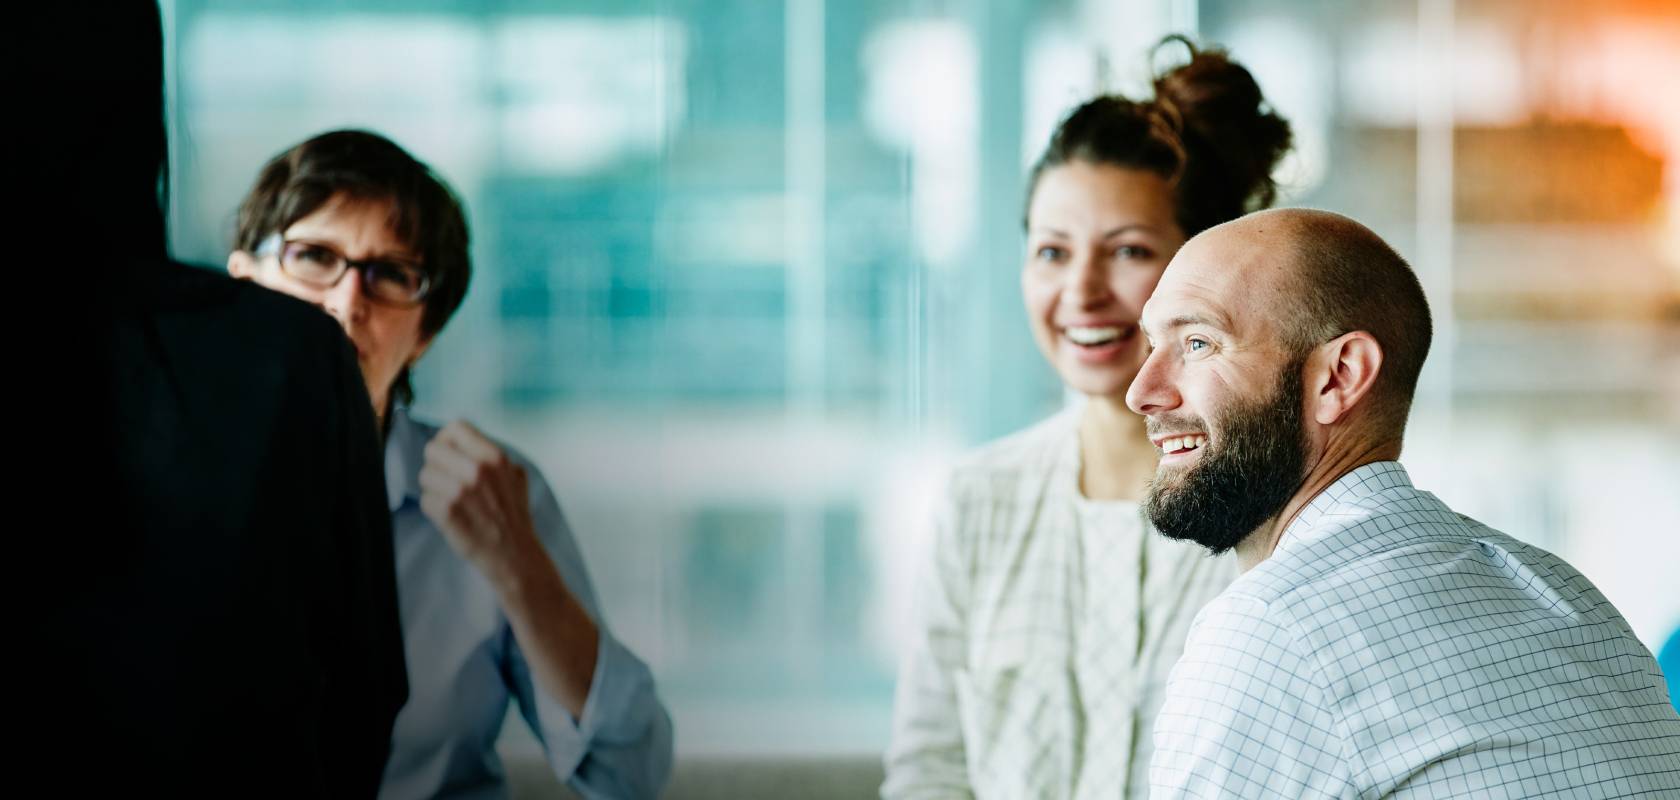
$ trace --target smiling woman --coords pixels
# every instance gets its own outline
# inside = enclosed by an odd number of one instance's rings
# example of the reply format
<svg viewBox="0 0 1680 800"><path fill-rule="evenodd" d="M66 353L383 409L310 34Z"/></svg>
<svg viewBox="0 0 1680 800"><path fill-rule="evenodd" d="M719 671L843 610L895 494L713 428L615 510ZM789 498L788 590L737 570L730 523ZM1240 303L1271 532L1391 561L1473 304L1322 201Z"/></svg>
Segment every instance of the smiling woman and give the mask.
<svg viewBox="0 0 1680 800"><path fill-rule="evenodd" d="M1152 725L1167 672L1181 650L1188 621L1237 574L1232 559L1205 559L1195 546L1152 535L1138 504L1160 454L1145 435L1143 419L1124 407L1124 395L1148 353L1138 318L1168 262L1191 235L1272 200L1271 170L1290 143L1289 125L1267 109L1253 77L1222 53L1191 48L1188 62L1159 76L1150 102L1105 95L1081 105L1061 123L1030 178L1026 219L1028 249L1020 279L1028 320L1040 352L1085 403L983 449L953 474L935 523L934 552L909 657L901 677L883 796L908 798L930 788L964 787L979 797L1113 796L1140 797L1146 790ZM1180 450L1204 440L1189 436L1171 443Z"/></svg>
<svg viewBox="0 0 1680 800"><path fill-rule="evenodd" d="M1156 172L1104 163L1073 161L1041 175L1028 211L1028 258L1021 274L1022 291L1036 343L1067 386L1087 396L1109 396L1122 392L1141 362L1144 346L1135 321L1168 260L1187 238L1174 218L1171 183Z"/></svg>

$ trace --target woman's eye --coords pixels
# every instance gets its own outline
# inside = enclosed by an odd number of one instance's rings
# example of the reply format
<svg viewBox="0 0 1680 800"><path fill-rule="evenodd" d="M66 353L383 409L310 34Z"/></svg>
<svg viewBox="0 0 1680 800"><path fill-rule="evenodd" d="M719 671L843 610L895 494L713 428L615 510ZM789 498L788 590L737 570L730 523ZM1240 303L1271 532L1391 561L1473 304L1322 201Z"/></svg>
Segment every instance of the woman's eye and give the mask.
<svg viewBox="0 0 1680 800"><path fill-rule="evenodd" d="M399 265L385 262L374 262L367 265L368 271L372 279L407 288L418 283L418 277L416 273Z"/></svg>
<svg viewBox="0 0 1680 800"><path fill-rule="evenodd" d="M294 276L308 280L329 278L338 268L340 261L339 257L334 251L320 246L299 243L295 243L288 246L281 255L281 267Z"/></svg>
<svg viewBox="0 0 1680 800"><path fill-rule="evenodd" d="M1063 260L1065 253L1060 247L1046 245L1038 248L1035 252L1035 258L1041 261L1052 262L1057 262Z"/></svg>
<svg viewBox="0 0 1680 800"><path fill-rule="evenodd" d="M1151 250L1145 247L1132 245L1119 247L1116 251L1116 257L1129 260L1136 259L1148 259L1153 258L1154 254Z"/></svg>

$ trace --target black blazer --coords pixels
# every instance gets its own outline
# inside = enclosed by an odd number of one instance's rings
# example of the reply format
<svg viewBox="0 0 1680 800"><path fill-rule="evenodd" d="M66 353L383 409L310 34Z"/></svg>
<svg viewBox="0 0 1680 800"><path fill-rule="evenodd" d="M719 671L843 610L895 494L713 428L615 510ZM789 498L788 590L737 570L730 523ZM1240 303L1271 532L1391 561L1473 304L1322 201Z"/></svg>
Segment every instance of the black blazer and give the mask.
<svg viewBox="0 0 1680 800"><path fill-rule="evenodd" d="M119 273L93 303L91 399L95 412L76 428L88 457L68 483L80 487L84 508L67 515L76 535L44 541L64 591L40 610L54 673L48 731L84 757L84 769L67 774L64 790L111 782L131 794L171 796L373 797L389 751L392 723L407 694L381 449L368 397L343 332L319 310L261 287L177 263L152 263Z"/></svg>

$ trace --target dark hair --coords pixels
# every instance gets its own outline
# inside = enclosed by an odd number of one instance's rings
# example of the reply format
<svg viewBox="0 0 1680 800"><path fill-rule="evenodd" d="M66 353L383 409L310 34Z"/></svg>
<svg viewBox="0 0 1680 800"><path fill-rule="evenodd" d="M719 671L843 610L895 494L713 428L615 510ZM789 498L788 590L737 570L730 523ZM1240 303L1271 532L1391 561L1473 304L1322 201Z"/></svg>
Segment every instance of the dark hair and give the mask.
<svg viewBox="0 0 1680 800"><path fill-rule="evenodd" d="M1426 296L1412 268L1391 246L1363 225L1345 217L1324 212L1308 212L1300 217L1295 256L1297 266L1285 286L1288 299L1281 304L1286 345L1302 354L1345 333L1358 330L1371 334L1383 350L1383 363L1372 389L1373 418L1379 431L1402 437L1420 373L1432 341L1432 322Z"/></svg>
<svg viewBox="0 0 1680 800"><path fill-rule="evenodd" d="M1061 122L1029 176L1027 206L1042 174L1052 167L1075 161L1140 169L1156 173L1173 185L1175 217L1186 238L1253 210L1269 207L1277 190L1270 173L1292 143L1290 124L1266 107L1261 91L1251 74L1220 49L1200 49L1182 35L1163 38L1153 52L1177 42L1189 49L1190 61L1154 77L1154 100L1139 102L1116 95L1101 95L1080 105Z"/></svg>
<svg viewBox="0 0 1680 800"><path fill-rule="evenodd" d="M265 165L239 208L234 239L235 249L253 253L265 238L280 232L340 195L359 200L391 202L390 228L399 239L418 253L432 287L425 299L420 332L429 337L440 331L462 303L470 278L469 232L462 204L445 182L428 166L385 137L367 131L341 130L315 136L281 153ZM406 366L393 381L391 401L409 403L414 395L409 370Z"/></svg>

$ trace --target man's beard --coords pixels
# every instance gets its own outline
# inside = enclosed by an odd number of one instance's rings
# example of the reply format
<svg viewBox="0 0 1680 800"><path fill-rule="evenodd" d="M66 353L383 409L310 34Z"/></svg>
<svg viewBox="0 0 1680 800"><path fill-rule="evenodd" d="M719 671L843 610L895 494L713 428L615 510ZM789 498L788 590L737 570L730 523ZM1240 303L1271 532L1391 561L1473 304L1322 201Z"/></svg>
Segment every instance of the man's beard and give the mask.
<svg viewBox="0 0 1680 800"><path fill-rule="evenodd" d="M1151 484L1143 507L1156 529L1169 538L1197 542L1216 555L1231 550L1264 522L1280 512L1299 487L1304 476L1306 452L1303 433L1301 393L1304 358L1285 368L1271 394L1253 403L1236 405L1214 418L1205 452L1190 466L1157 474Z"/></svg>

